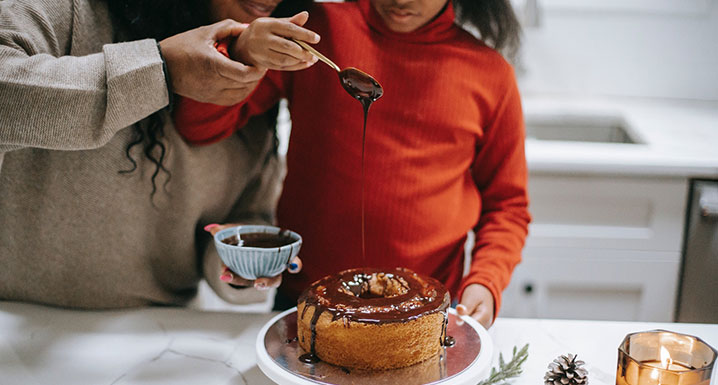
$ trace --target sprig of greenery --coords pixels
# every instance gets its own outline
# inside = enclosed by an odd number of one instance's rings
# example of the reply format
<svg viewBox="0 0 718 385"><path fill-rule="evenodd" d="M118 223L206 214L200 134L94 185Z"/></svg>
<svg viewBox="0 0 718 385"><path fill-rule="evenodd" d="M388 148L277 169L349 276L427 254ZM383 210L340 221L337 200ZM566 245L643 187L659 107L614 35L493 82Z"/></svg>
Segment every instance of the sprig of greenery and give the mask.
<svg viewBox="0 0 718 385"><path fill-rule="evenodd" d="M526 344L524 347L517 351L517 347L514 345L512 358L509 362L505 362L501 353L499 355L499 369L495 367L491 369L490 375L487 379L482 381L477 385L491 385L503 383L510 379L518 376L523 372L521 367L528 357L528 350L529 344Z"/></svg>

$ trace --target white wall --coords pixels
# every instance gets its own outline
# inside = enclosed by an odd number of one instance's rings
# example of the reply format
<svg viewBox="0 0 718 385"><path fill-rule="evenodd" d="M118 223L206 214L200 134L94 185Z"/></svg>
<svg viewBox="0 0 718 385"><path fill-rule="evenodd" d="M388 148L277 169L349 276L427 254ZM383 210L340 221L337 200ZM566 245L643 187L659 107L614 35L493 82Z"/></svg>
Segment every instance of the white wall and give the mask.
<svg viewBox="0 0 718 385"><path fill-rule="evenodd" d="M539 27L525 27L523 53L517 68L520 86L525 95L540 94L555 94L583 96L601 96L610 95L711 100L718 100L718 0L539 0L540 14ZM522 0L517 3L520 12Z"/></svg>

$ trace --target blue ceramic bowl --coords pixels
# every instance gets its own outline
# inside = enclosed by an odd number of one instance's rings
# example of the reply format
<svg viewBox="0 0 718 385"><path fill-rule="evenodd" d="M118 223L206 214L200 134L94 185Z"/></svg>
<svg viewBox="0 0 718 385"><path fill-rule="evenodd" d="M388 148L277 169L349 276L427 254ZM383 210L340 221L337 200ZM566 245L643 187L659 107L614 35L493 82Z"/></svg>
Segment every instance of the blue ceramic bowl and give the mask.
<svg viewBox="0 0 718 385"><path fill-rule="evenodd" d="M292 258L298 254L302 243L301 235L289 230L284 230L274 226L256 225L243 225L224 229L216 233L214 237L215 246L221 259L230 270L247 280L253 280L260 277L272 277L281 274L287 267ZM256 233L281 234L295 240L290 244L279 247L268 248L237 246L221 242L225 239L237 234L239 231L240 239L242 234Z"/></svg>

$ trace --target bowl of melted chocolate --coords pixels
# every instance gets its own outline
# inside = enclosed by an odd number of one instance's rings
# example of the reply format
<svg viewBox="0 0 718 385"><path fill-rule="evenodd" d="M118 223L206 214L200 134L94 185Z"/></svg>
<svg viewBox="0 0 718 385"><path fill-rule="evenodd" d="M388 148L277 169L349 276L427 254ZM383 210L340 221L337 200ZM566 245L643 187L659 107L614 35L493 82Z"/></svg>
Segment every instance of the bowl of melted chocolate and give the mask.
<svg viewBox="0 0 718 385"><path fill-rule="evenodd" d="M247 280L253 280L260 277L272 277L280 274L286 269L292 258L298 254L302 243L302 237L293 231L272 226L256 225L243 225L224 229L216 233L214 237L215 246L221 259L230 270Z"/></svg>

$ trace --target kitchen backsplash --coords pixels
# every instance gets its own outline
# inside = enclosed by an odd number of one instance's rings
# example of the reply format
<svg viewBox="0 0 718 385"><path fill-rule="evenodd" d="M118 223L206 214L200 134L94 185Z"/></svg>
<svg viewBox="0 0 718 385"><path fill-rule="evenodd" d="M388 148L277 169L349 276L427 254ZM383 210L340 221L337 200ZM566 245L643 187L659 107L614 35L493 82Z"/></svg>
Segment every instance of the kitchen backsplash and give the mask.
<svg viewBox="0 0 718 385"><path fill-rule="evenodd" d="M718 0L623 0L619 2L596 0L538 0L539 18L531 17L532 24L525 27L524 45L517 66L519 82L525 95L540 94L554 94L582 96L619 96L691 99L718 101ZM524 0L518 0L516 6L521 15Z"/></svg>

